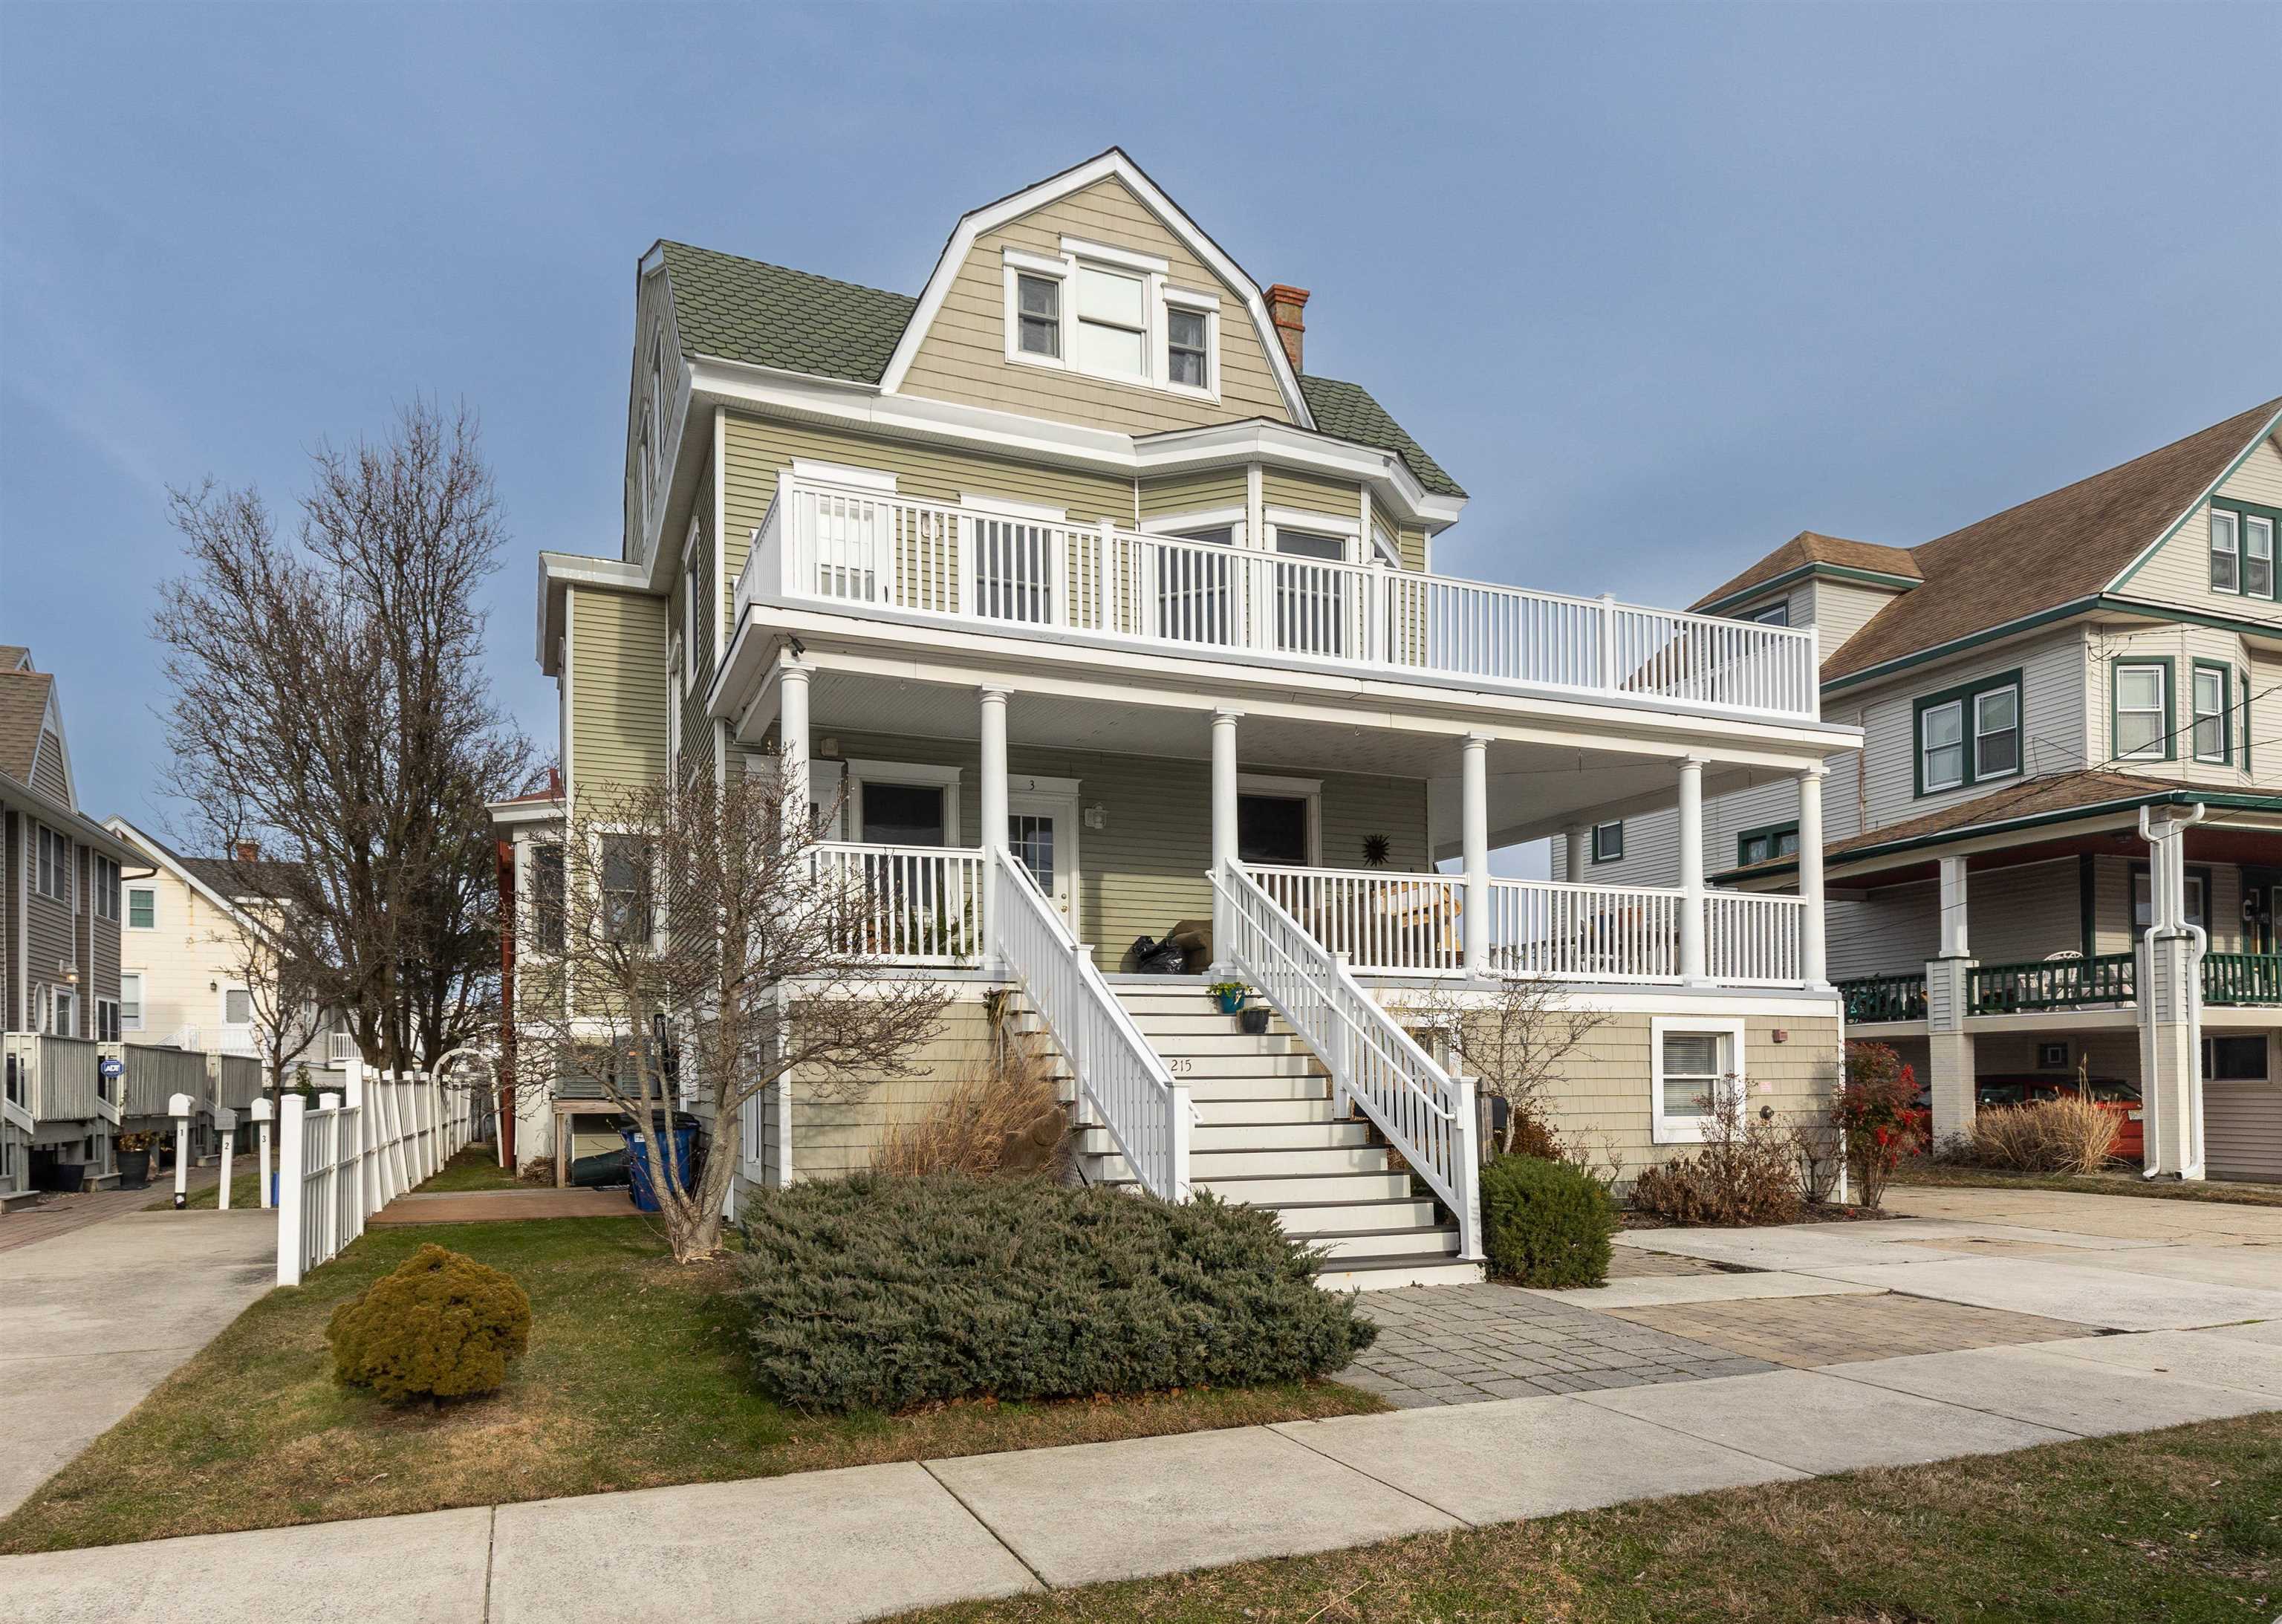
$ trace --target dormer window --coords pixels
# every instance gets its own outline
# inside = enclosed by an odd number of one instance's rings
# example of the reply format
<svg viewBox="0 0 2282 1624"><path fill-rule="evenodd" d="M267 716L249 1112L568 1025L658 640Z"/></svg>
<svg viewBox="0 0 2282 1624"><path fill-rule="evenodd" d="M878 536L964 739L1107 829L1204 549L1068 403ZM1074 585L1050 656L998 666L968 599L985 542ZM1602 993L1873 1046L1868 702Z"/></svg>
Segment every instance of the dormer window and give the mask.
<svg viewBox="0 0 2282 1624"><path fill-rule="evenodd" d="M1122 249L1063 237L1059 257L1011 247L1002 250L1005 274L1005 359L1019 364L1050 368L1120 384L1216 399L1218 392L1217 333L1220 299L1215 294L1171 285L1167 260Z"/></svg>

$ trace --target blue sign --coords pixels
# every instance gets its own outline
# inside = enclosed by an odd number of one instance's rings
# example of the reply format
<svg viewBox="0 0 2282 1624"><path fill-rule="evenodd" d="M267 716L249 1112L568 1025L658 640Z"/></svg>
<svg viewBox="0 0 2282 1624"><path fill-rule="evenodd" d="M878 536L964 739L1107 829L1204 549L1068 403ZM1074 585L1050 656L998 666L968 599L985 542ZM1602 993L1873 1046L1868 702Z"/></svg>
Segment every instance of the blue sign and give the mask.
<svg viewBox="0 0 2282 1624"><path fill-rule="evenodd" d="M115 1078L123 1075L124 1067L122 1060L105 1057L99 1063L99 1074L105 1078Z"/></svg>

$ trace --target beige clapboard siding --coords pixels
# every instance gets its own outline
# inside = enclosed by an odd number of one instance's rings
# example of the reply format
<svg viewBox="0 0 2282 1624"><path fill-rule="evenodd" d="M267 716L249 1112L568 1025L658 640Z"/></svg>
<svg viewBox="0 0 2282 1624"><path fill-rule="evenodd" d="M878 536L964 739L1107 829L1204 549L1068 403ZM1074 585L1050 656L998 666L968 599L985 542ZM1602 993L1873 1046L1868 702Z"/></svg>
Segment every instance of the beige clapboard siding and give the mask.
<svg viewBox="0 0 2282 1624"><path fill-rule="evenodd" d="M1403 569L1422 573L1428 568L1428 533L1421 527L1403 526L1399 531L1401 560Z"/></svg>
<svg viewBox="0 0 2282 1624"><path fill-rule="evenodd" d="M1106 827L1078 829L1080 935L1098 948L1097 960L1106 969L1124 968L1132 942L1140 936L1160 936L1183 919L1210 917L1210 773L1208 762L1017 745L1009 750L1010 787L1019 794L1025 776L1078 779L1080 804L1106 808ZM1429 868L1424 781L1346 773L1322 773L1322 851L1327 866L1361 867L1364 836L1383 834L1390 842L1389 868L1414 873ZM979 746L970 740L838 734L844 758L960 767L959 843L970 846L980 843ZM833 734L828 716L812 720L812 737Z"/></svg>
<svg viewBox="0 0 2282 1624"><path fill-rule="evenodd" d="M2272 618L2276 611L2270 603L2212 590L2210 585L2208 505L2200 502L2120 588L2124 596L2177 604L2210 613ZM2270 437L2253 448L2247 459L2217 486L2219 495L2282 509L2282 454Z"/></svg>
<svg viewBox="0 0 2282 1624"><path fill-rule="evenodd" d="M1246 468L1238 466L1141 481L1138 487L1139 516L1144 520L1185 513L1245 509L1248 499L1248 481Z"/></svg>
<svg viewBox="0 0 2282 1624"><path fill-rule="evenodd" d="M2282 1181L2282 1085L2270 1079L2263 1083L2209 1083L2204 1089L2206 1162L2210 1177Z"/></svg>
<svg viewBox="0 0 2282 1624"><path fill-rule="evenodd" d="M901 385L904 392L1138 434L1254 417L1292 421L1246 307L1235 290L1217 280L1120 180L1111 176L976 238ZM1172 284L1219 295L1219 401L1090 378L1077 373L1009 362L1005 358L1004 249L1059 256L1063 235L1164 258Z"/></svg>
<svg viewBox="0 0 2282 1624"><path fill-rule="evenodd" d="M610 785L648 782L666 771L666 601L662 597L573 586L566 590L573 665L569 697L571 744L570 789L575 796Z"/></svg>
<svg viewBox="0 0 2282 1624"><path fill-rule="evenodd" d="M2270 760L2263 773L2244 774L2231 747L2228 763L2195 761L2190 734L2193 672L2198 660L2227 670L2231 692L2239 681L2236 673L2251 667L2248 647L2236 633L2220 628L2181 623L2144 628L2098 627L2090 634L2093 658L2088 694L2089 723L2096 757L2105 762L2115 753L2112 726L2113 660L2120 657L2156 657L2170 659L2177 691L2173 696L2173 726L2177 731L2174 760L2138 759L2115 765L2135 774L2232 789L2249 789L2258 778L2268 783L2282 782L2282 759ZM2271 695L2264 703L2269 720L2282 710Z"/></svg>
<svg viewBox="0 0 2282 1624"><path fill-rule="evenodd" d="M1353 524L1361 519L1361 487L1354 482L1336 480L1288 470L1263 467L1261 479L1262 499L1264 506L1335 516Z"/></svg>
<svg viewBox="0 0 2282 1624"><path fill-rule="evenodd" d="M892 1122L916 1119L964 1077L986 1071L990 1057L990 1032L986 1006L979 998L961 998L947 1006L933 1039L917 1047L910 1058L917 1070L910 1076L882 1076L858 1089L824 1088L796 1076L791 1103L794 1175L799 1178L842 1177L868 1168L873 1151Z"/></svg>
<svg viewBox="0 0 2282 1624"><path fill-rule="evenodd" d="M1825 658L1837 650L1874 617L1894 601L1897 593L1859 583L1817 578L1800 583L1791 595L1791 625L1813 626L1817 630L1819 649Z"/></svg>
<svg viewBox="0 0 2282 1624"><path fill-rule="evenodd" d="M1692 1145L1658 1146L1652 1141L1652 1014L1628 1013L1609 1016L1561 1066L1562 1074L1545 1092L1555 1129L1572 1142L1607 1147L1623 1164L1622 1179L1628 1183L1642 1166L1693 1153ZM1799 1121L1825 1111L1839 1074L1838 1023L1829 1017L1746 1017L1743 1071L1753 1110L1763 1104L1774 1107L1779 1121ZM1667 1012L1671 1018L1694 1014L1683 1006ZM1777 1029L1788 1034L1784 1043L1774 1041Z"/></svg>
<svg viewBox="0 0 2282 1624"><path fill-rule="evenodd" d="M1130 525L1135 494L1129 480L730 413L724 423L724 569L733 587L743 567L753 531L760 524L775 493L778 478L797 457L895 474L899 493L931 501L958 503L963 493L1000 496L1063 508L1073 521L1092 524L1106 517L1119 524Z"/></svg>

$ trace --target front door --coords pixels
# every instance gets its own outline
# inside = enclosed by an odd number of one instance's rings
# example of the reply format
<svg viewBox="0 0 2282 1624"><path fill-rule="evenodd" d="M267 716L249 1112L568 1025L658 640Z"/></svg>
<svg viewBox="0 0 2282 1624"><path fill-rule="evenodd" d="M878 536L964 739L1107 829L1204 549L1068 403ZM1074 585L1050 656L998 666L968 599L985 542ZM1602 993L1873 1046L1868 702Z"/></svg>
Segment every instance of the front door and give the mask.
<svg viewBox="0 0 2282 1624"><path fill-rule="evenodd" d="M1051 899L1074 936L1078 932L1076 809L1075 799L1058 796L1014 794L1009 796L1007 842L1010 851L1028 867L1042 890Z"/></svg>

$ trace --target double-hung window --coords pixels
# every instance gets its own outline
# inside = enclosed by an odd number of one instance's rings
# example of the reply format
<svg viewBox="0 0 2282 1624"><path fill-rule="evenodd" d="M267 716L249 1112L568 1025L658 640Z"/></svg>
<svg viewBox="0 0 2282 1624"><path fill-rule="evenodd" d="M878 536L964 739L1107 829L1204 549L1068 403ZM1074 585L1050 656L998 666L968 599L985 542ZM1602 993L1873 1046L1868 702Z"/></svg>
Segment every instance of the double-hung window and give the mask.
<svg viewBox="0 0 2282 1624"><path fill-rule="evenodd" d="M119 921L120 913L120 866L110 859L98 855L93 859L93 910L97 918L115 922Z"/></svg>
<svg viewBox="0 0 2282 1624"><path fill-rule="evenodd" d="M1064 237L1056 254L1011 247L1005 249L1005 357L1013 362L1058 369L1094 377L1162 391L1215 395L1219 386L1216 357L1220 301L1216 293L1171 285L1169 262L1149 253Z"/></svg>
<svg viewBox="0 0 2282 1624"><path fill-rule="evenodd" d="M641 944L652 938L655 926L651 868L652 854L648 842L635 835L604 835L601 845L601 897L605 939L622 944Z"/></svg>
<svg viewBox="0 0 2282 1624"><path fill-rule="evenodd" d="M74 890L73 875L74 843L66 835L42 826L37 830L36 860L33 880L35 890L41 895L69 905L74 899Z"/></svg>
<svg viewBox="0 0 2282 1624"><path fill-rule="evenodd" d="M2169 759L2174 755L2170 723L2170 662L2167 659L2123 659L2115 663L2113 672L2112 754L2121 760Z"/></svg>
<svg viewBox="0 0 2282 1624"><path fill-rule="evenodd" d="M2193 705L2192 745L2195 761L2225 765L2231 760L2230 721L2231 718L2230 668L2197 662L2193 671Z"/></svg>
<svg viewBox="0 0 2282 1624"><path fill-rule="evenodd" d="M1916 740L1916 793L1924 796L2018 774L2023 766L2022 672L2018 669L1918 698L1914 704Z"/></svg>
<svg viewBox="0 0 2282 1624"><path fill-rule="evenodd" d="M2239 516L2232 511L2213 507L2209 516L2209 582L2212 591L2238 594L2241 590L2239 560Z"/></svg>
<svg viewBox="0 0 2282 1624"><path fill-rule="evenodd" d="M1701 1142L1716 1113L1738 1114L1743 1098L1743 1022L1660 1017L1652 1021L1652 1138L1655 1143Z"/></svg>
<svg viewBox="0 0 2282 1624"><path fill-rule="evenodd" d="M147 930L156 929L156 893L154 888L138 886L127 890L127 925L130 929Z"/></svg>
<svg viewBox="0 0 2282 1624"><path fill-rule="evenodd" d="M119 1018L120 1029L125 1031L138 1031L144 1030L144 977L141 972L122 972L120 978Z"/></svg>
<svg viewBox="0 0 2282 1624"><path fill-rule="evenodd" d="M2242 528L2242 564L2245 594L2266 599L2274 597L2274 549L2275 526L2272 518L2245 515Z"/></svg>

